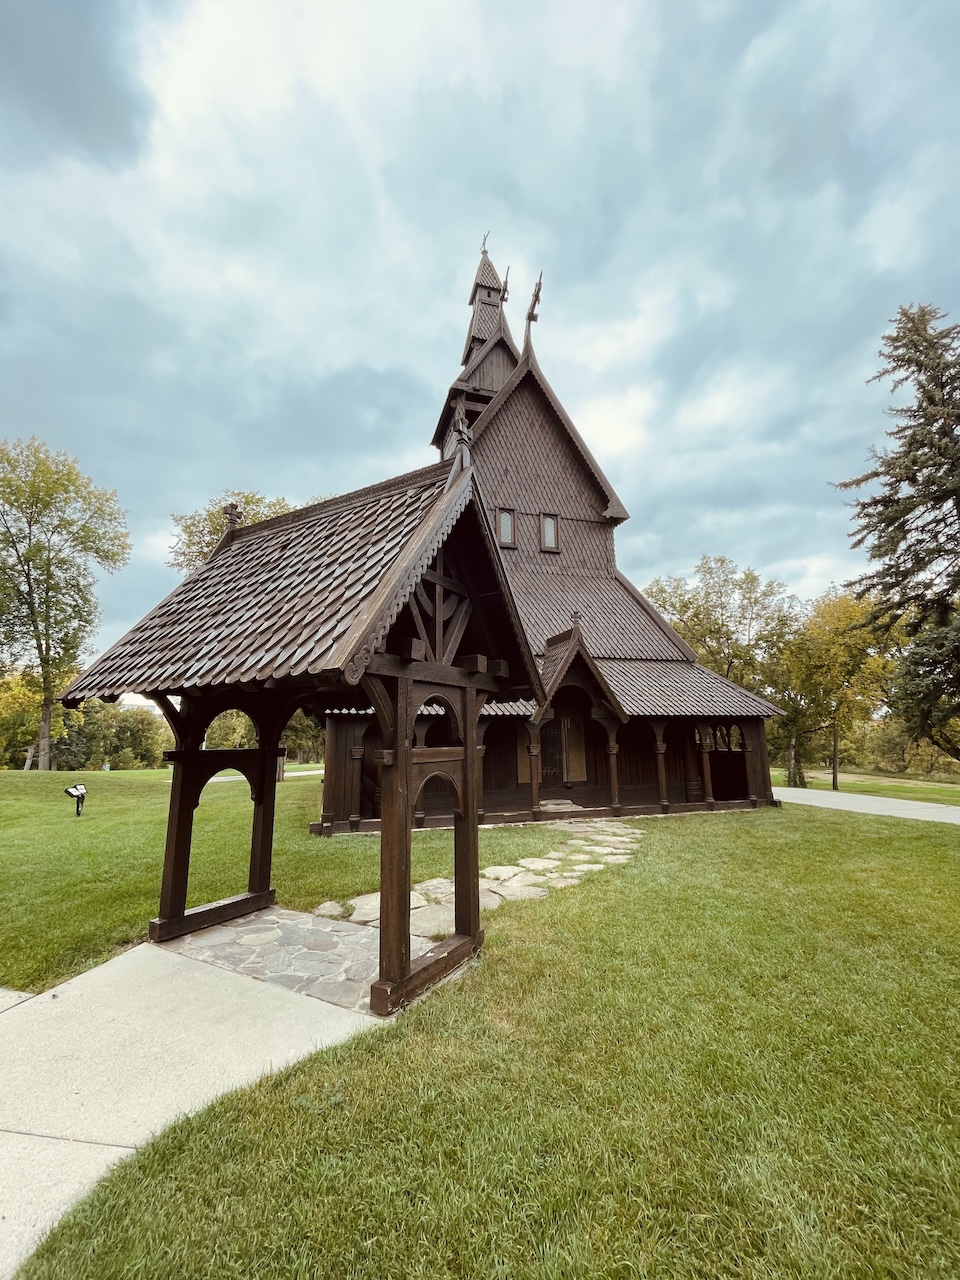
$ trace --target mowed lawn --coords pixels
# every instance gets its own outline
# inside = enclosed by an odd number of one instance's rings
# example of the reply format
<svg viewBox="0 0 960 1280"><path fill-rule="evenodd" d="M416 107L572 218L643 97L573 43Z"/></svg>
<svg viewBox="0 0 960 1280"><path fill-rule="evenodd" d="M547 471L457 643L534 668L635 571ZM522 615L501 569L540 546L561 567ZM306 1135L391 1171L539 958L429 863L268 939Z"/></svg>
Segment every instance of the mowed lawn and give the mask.
<svg viewBox="0 0 960 1280"><path fill-rule="evenodd" d="M0 986L39 992L107 959L123 947L145 940L149 918L157 916L171 775L168 770L105 773L47 774L0 771ZM317 775L291 776L278 788L273 879L282 905L305 911L328 899L340 901L379 888L379 841L376 836L356 835L321 840L308 834L308 824L319 817L321 788ZM247 784L240 778L207 785L196 813L188 899L190 907L246 890L253 805ZM452 833L430 830L414 833L413 879L453 874ZM550 849L551 833L527 826L511 837L511 856L539 855ZM81 818L64 788L79 779L89 788ZM483 831L482 844L495 849L498 832Z"/></svg>
<svg viewBox="0 0 960 1280"><path fill-rule="evenodd" d="M840 773L839 778L839 791L902 800L920 801L948 805L960 805L960 782L939 782L926 779L911 779L898 776ZM829 774L807 771L808 788L816 790L832 790L832 782ZM783 769L772 770L774 786L785 786L785 777Z"/></svg>
<svg viewBox="0 0 960 1280"><path fill-rule="evenodd" d="M485 918L488 940L478 963L388 1025L235 1094L178 1123L114 1171L60 1224L21 1273L22 1280L363 1277L591 1277L953 1277L960 1273L960 888L960 834L956 827L799 809L640 820L641 849L629 866L611 868L544 900L508 903ZM330 893L296 832L316 793L284 785L276 883L288 900ZM551 833L530 828L483 833L501 861ZM363 837L346 837L338 877L374 861ZM143 806L124 820L127 832L148 827L154 844L162 821ZM138 870L151 911L157 853Z"/></svg>

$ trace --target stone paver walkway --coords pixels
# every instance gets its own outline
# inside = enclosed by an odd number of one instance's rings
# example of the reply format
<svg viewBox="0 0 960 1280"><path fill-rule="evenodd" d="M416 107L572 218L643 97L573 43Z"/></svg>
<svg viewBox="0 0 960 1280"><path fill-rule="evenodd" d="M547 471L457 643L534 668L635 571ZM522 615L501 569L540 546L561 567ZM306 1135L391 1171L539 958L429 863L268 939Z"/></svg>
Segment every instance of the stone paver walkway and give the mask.
<svg viewBox="0 0 960 1280"><path fill-rule="evenodd" d="M276 907L161 944L163 949L348 1009L369 1013L369 985L378 978L380 894L372 893L351 898L347 903L325 902L312 915ZM481 868L480 909L494 910L507 900L544 898L551 891L573 887L586 875L629 861L642 833L614 820L589 823L556 821L550 824L569 838L547 857L525 857L514 864ZM411 893L411 951L414 959L454 931L454 882L440 877L415 884Z"/></svg>

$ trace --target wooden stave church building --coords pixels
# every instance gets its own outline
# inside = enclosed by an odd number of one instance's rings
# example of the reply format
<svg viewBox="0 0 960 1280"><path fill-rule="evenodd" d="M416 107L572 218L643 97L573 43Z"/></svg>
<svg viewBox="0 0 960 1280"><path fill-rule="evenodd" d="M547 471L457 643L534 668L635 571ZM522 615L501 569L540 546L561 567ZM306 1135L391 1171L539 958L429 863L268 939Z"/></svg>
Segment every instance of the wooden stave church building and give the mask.
<svg viewBox="0 0 960 1280"><path fill-rule="evenodd" d="M774 805L764 723L780 709L699 664L693 651L616 566L614 531L629 515L541 370L532 347L531 324L537 320L539 283L526 318L523 348L517 349L504 312L507 291L484 246L469 298L471 315L459 373L451 385L431 442L446 460L466 446L515 604L542 680L546 701L486 701L477 724L481 764L480 821L515 822L560 816L597 817ZM323 814L310 830L321 835L379 828L382 744L374 711L353 706L327 710ZM424 704L414 722L415 740L420 747L442 747L457 740L456 727L441 704ZM445 825L451 821L449 793L438 780L425 788L414 814L416 825ZM410 611L417 629L411 640L432 657L437 623L414 597Z"/></svg>

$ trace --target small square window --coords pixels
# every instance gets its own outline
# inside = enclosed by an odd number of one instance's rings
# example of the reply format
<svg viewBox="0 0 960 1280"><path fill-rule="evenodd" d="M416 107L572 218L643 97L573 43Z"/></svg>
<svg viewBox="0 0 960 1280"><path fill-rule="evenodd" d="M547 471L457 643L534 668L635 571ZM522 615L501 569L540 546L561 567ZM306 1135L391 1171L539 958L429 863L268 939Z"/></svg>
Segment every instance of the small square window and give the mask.
<svg viewBox="0 0 960 1280"><path fill-rule="evenodd" d="M541 551L559 552L559 543L558 516L554 514L541 514Z"/></svg>
<svg viewBox="0 0 960 1280"><path fill-rule="evenodd" d="M497 532L499 544L506 547L516 547L515 524L515 511L508 509L497 509Z"/></svg>

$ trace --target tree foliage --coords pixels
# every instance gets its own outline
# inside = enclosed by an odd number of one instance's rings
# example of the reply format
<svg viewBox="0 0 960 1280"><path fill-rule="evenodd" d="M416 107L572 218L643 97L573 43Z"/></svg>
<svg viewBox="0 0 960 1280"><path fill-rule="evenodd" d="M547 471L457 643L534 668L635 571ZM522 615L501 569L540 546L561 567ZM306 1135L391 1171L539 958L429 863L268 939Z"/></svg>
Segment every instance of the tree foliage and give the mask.
<svg viewBox="0 0 960 1280"><path fill-rule="evenodd" d="M762 693L770 688L771 666L776 662L790 636L795 632L801 617L801 604L795 596L787 594L784 584L775 580L765 581L750 567L741 571L733 561L723 556L702 556L691 579L676 577L655 578L644 591L692 648L703 665L748 688Z"/></svg>
<svg viewBox="0 0 960 1280"><path fill-rule="evenodd" d="M893 669L888 653L893 639L871 625L872 603L832 588L808 605L802 623L784 646L773 673L773 697L786 714L774 725L772 740L786 758L788 786L805 785L802 767L803 759L812 757L816 736L830 730L834 785L836 789L841 737L858 720L869 718L884 701Z"/></svg>
<svg viewBox="0 0 960 1280"><path fill-rule="evenodd" d="M163 750L173 748L173 736L163 719L146 707L104 703L96 698L84 703L78 712L67 712L69 721L65 735L55 748L58 767L62 769L139 769L161 767Z"/></svg>
<svg viewBox="0 0 960 1280"><path fill-rule="evenodd" d="M284 498L267 498L258 492L225 489L220 497L210 499L205 506L193 512L182 514L174 513L171 517L177 530L176 539L167 562L172 567L186 573L192 572L206 561L217 546L227 529L227 517L223 509L233 503L241 510L243 524L250 524L284 514L295 508Z"/></svg>
<svg viewBox="0 0 960 1280"><path fill-rule="evenodd" d="M925 739L960 761L960 628L957 611L960 600L960 325L941 324L947 315L931 305L900 307L892 331L883 336L878 379L890 378L893 393L909 388L910 400L887 411L896 423L888 433L894 446L870 453L873 465L863 474L838 486L846 490L874 485L873 491L855 500L853 545L866 548L873 567L855 583L859 597L872 596L874 618L887 629L899 624L912 640L901 656L890 703L917 741Z"/></svg>
<svg viewBox="0 0 960 1280"><path fill-rule="evenodd" d="M39 768L49 768L51 729L56 694L72 672L85 645L100 621L92 564L112 572L127 562L130 544L116 493L97 486L66 453L52 451L35 438L0 442L0 649L10 663L19 663L40 685Z"/></svg>
<svg viewBox="0 0 960 1280"><path fill-rule="evenodd" d="M896 424L887 432L895 447L871 451L872 466L864 473L837 486L845 491L873 485L875 490L853 502L855 528L853 546L866 548L873 568L856 582L858 596L872 595L877 619L889 625L902 618L914 634L930 623L941 625L953 614L960 591L960 325L937 326L946 314L931 305L901 306L891 332L883 336L880 357L884 362L872 381L889 378L894 393L908 387L913 399L887 411Z"/></svg>

